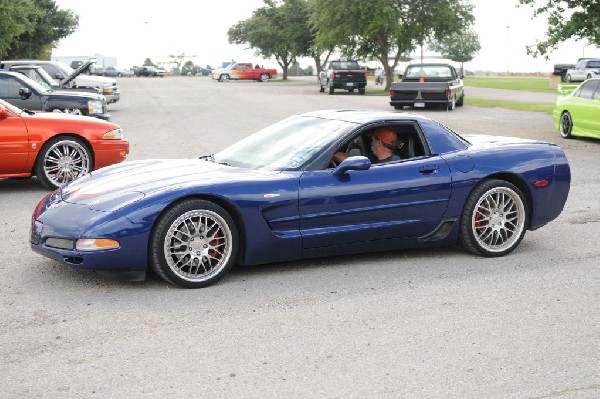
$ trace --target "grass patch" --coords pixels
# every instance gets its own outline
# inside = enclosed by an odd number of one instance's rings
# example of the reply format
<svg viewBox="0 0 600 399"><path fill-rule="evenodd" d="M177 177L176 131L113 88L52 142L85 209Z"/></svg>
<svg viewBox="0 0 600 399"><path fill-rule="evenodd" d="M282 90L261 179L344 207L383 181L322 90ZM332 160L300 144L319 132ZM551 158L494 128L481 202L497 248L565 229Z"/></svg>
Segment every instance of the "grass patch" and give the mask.
<svg viewBox="0 0 600 399"><path fill-rule="evenodd" d="M509 109L533 112L543 112L551 114L554 108L554 104L531 102L521 102L501 100L465 97L464 104L470 106L493 108L505 108Z"/></svg>
<svg viewBox="0 0 600 399"><path fill-rule="evenodd" d="M556 93L558 89L550 87L550 78L544 77L465 77L463 81L465 86L479 87L484 88L491 88L517 90L548 93Z"/></svg>

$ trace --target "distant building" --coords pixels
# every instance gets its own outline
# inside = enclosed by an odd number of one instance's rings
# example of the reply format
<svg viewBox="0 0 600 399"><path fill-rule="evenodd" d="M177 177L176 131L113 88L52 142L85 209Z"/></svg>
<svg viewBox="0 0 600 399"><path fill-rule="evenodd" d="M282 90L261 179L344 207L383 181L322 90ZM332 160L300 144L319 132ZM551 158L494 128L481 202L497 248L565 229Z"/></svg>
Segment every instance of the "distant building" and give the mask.
<svg viewBox="0 0 600 399"><path fill-rule="evenodd" d="M51 59L53 61L61 61L65 63L71 67L77 63L84 62L92 58L96 58L96 66L104 68L111 66L113 67L117 67L117 57L106 56L99 54L93 55L66 56L52 56Z"/></svg>

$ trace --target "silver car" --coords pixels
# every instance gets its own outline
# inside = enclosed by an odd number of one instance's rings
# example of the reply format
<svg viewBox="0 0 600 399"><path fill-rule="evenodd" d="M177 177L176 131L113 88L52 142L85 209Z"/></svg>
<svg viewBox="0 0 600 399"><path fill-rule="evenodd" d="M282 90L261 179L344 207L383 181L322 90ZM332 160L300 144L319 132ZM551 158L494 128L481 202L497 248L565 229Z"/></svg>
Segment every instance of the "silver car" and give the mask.
<svg viewBox="0 0 600 399"><path fill-rule="evenodd" d="M594 58L583 58L578 60L578 61L574 68L567 70L565 78L566 82L584 81L596 77L600 77L600 59Z"/></svg>

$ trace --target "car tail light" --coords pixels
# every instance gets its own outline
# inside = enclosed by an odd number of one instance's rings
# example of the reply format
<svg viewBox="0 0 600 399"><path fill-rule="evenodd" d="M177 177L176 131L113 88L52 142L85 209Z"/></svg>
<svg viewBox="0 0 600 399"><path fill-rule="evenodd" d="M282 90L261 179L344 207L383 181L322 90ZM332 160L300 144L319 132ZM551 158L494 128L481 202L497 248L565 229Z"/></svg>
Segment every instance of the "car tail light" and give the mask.
<svg viewBox="0 0 600 399"><path fill-rule="evenodd" d="M449 89L447 89L446 92L446 97L449 98L451 97L451 93Z"/></svg>

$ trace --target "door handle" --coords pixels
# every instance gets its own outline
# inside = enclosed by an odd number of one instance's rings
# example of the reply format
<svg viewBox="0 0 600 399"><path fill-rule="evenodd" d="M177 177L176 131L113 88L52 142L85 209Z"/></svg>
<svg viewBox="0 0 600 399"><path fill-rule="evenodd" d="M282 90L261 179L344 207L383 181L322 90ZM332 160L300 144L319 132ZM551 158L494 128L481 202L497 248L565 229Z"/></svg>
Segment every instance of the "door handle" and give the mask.
<svg viewBox="0 0 600 399"><path fill-rule="evenodd" d="M439 169L437 165L429 165L419 168L419 173L422 174L428 175L430 174L434 174L439 172Z"/></svg>

